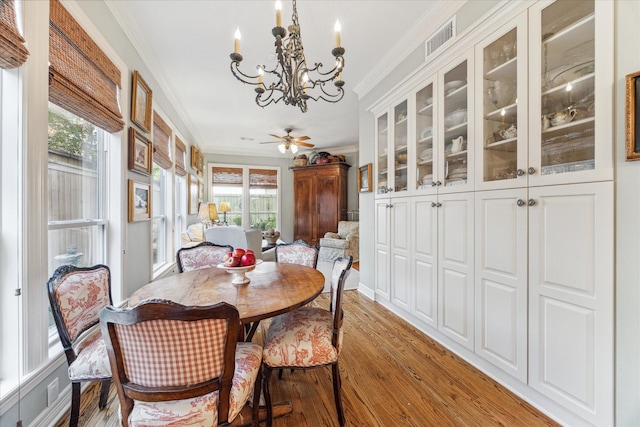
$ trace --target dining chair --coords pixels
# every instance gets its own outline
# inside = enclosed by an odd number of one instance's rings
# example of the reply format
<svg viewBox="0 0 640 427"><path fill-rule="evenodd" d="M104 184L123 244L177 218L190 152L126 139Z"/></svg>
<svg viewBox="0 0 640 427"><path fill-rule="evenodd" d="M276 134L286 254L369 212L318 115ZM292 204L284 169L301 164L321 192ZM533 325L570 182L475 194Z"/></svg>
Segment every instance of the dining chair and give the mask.
<svg viewBox="0 0 640 427"><path fill-rule="evenodd" d="M342 302L345 282L352 266L353 258L349 257L336 259L332 270L331 285L331 296L329 309L314 307L302 307L275 317L271 323L265 337L263 355L263 368L264 394L267 412L267 427L272 425L272 407L269 383L272 370L285 368L294 369L308 369L332 365L334 396L340 427L346 423L341 398L341 383L338 362L343 343L343 317Z"/></svg>
<svg viewBox="0 0 640 427"><path fill-rule="evenodd" d="M314 247L301 240L297 240L291 243L278 244L275 249L275 258L276 262L298 264L316 268L318 260L318 250Z"/></svg>
<svg viewBox="0 0 640 427"><path fill-rule="evenodd" d="M224 262L224 256L228 253L233 251L233 247L229 245L220 245L205 241L191 247L186 247L179 249L176 255L179 273L210 267L213 267Z"/></svg>
<svg viewBox="0 0 640 427"><path fill-rule="evenodd" d="M68 364L68 376L72 385L72 396L69 426L74 427L78 425L81 396L81 382L98 381L102 383L98 409L103 410L106 406L112 374L107 352L99 327L99 313L104 307L112 305L110 269L105 265L97 265L90 267L81 267L65 265L56 269L47 283L47 288L52 314Z"/></svg>
<svg viewBox="0 0 640 427"><path fill-rule="evenodd" d="M178 426L258 425L262 346L254 343L238 342L241 326L237 308L224 302L208 306L184 306L174 302L155 300L128 309L105 308L100 315L101 326L106 343L120 404L120 419L123 426L171 425ZM252 410L246 405L252 393L255 398Z"/></svg>

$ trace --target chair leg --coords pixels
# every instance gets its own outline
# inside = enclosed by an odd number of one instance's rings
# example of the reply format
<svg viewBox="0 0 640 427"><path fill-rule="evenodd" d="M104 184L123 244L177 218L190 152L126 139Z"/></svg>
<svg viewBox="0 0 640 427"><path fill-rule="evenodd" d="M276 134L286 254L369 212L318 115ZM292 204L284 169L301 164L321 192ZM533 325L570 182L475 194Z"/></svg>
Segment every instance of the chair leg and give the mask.
<svg viewBox="0 0 640 427"><path fill-rule="evenodd" d="M261 386L263 379L262 366L258 372L258 374L254 386L252 406L252 427L259 427L260 420L259 419L259 411L261 391Z"/></svg>
<svg viewBox="0 0 640 427"><path fill-rule="evenodd" d="M338 417L340 427L345 425L345 418L342 404L341 395L341 382L338 363L336 360L336 363L332 365L333 382L334 394L335 401Z"/></svg>
<svg viewBox="0 0 640 427"><path fill-rule="evenodd" d="M102 410L106 407L109 393L109 391L111 380L104 380L100 383L102 383L100 396L99 403L99 409Z"/></svg>
<svg viewBox="0 0 640 427"><path fill-rule="evenodd" d="M81 388L79 382L72 382L72 397L70 415L69 423L69 427L77 427L79 419L80 400L81 394L80 395Z"/></svg>
<svg viewBox="0 0 640 427"><path fill-rule="evenodd" d="M278 378L281 379L282 379L283 374L283 370L281 367L278 372Z"/></svg>
<svg viewBox="0 0 640 427"><path fill-rule="evenodd" d="M267 412L266 427L272 427L272 421L273 417L272 410L272 404L271 400L269 383L272 370L271 368L263 364L262 366L263 372L263 391L265 399L266 411Z"/></svg>

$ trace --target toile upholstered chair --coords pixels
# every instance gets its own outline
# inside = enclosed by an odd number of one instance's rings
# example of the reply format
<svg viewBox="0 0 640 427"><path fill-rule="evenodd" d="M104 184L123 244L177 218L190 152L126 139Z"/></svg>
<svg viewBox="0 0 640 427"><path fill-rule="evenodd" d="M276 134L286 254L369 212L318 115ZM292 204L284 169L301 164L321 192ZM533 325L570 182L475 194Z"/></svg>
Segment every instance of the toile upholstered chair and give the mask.
<svg viewBox="0 0 640 427"><path fill-rule="evenodd" d="M266 334L263 355L264 391L267 413L267 426L271 427L272 419L272 411L269 381L273 369L308 369L326 366L332 366L334 397L340 426L345 425L345 420L341 397L341 381L339 372L338 361L342 346L343 336L343 317L342 302L344 290L344 284L352 265L352 257L338 258L334 263L331 281L331 300L329 309L314 307L302 307L275 317L271 323Z"/></svg>
<svg viewBox="0 0 640 427"><path fill-rule="evenodd" d="M252 409L246 405L251 396L260 396L260 377L262 346L255 343L239 342L241 327L237 308L224 302L209 306L185 306L169 301L151 301L128 309L105 308L100 315L102 331L106 342L120 405L120 420L123 427L162 425L187 427L227 425L259 425L257 397Z"/></svg>
<svg viewBox="0 0 640 427"><path fill-rule="evenodd" d="M296 240L295 242L280 244L275 247L275 261L281 263L287 263L298 264L316 268L318 259L318 251L315 247L311 246L302 240Z"/></svg>
<svg viewBox="0 0 640 427"><path fill-rule="evenodd" d="M351 256L355 262L359 260L359 221L339 221L337 233L331 232L325 233L324 237L319 240L319 259L322 261L328 261L332 262L339 257L346 257Z"/></svg>
<svg viewBox="0 0 640 427"><path fill-rule="evenodd" d="M77 426L79 417L81 396L81 382L98 381L102 382L99 404L100 411L106 406L112 374L107 352L99 327L99 314L104 307L112 305L110 270L106 265L97 265L90 267L78 267L65 264L57 269L47 283L47 287L51 310L68 363L68 375L72 385L72 397L69 426Z"/></svg>
<svg viewBox="0 0 640 427"><path fill-rule="evenodd" d="M224 262L224 256L229 252L233 251L234 247L227 245L219 245L205 241L194 246L181 248L176 255L179 273L210 267L214 267Z"/></svg>

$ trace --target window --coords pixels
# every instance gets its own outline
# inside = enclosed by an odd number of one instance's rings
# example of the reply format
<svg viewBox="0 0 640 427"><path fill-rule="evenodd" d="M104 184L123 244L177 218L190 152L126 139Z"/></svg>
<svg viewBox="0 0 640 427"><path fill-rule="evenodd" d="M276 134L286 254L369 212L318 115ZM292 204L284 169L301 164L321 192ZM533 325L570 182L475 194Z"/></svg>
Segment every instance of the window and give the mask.
<svg viewBox="0 0 640 427"><path fill-rule="evenodd" d="M279 218L279 207L280 203L278 186L280 173L279 168L252 166L242 166L212 165L211 174L210 200L215 203L219 213L221 221L233 226L243 226L248 223L248 228L257 228L263 230L271 228L278 228ZM225 212L221 207L223 203L228 203L229 211Z"/></svg>
<svg viewBox="0 0 640 427"><path fill-rule="evenodd" d="M166 213L167 199L167 181L168 171L164 169L155 163L153 163L152 176L153 176L152 191L152 245L153 267L155 272L167 263L167 217Z"/></svg>

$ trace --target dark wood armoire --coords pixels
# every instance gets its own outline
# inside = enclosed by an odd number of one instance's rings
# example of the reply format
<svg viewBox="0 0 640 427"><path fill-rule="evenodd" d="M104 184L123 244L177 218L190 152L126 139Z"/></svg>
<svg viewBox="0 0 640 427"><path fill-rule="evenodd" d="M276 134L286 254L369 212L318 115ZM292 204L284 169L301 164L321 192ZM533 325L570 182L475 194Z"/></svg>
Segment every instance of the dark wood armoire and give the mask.
<svg viewBox="0 0 640 427"><path fill-rule="evenodd" d="M329 163L295 167L291 168L294 174L294 240L300 239L312 245L317 247L320 239L327 232L331 231L336 232L338 221L347 220L347 195L348 169L350 165L343 163Z"/></svg>

